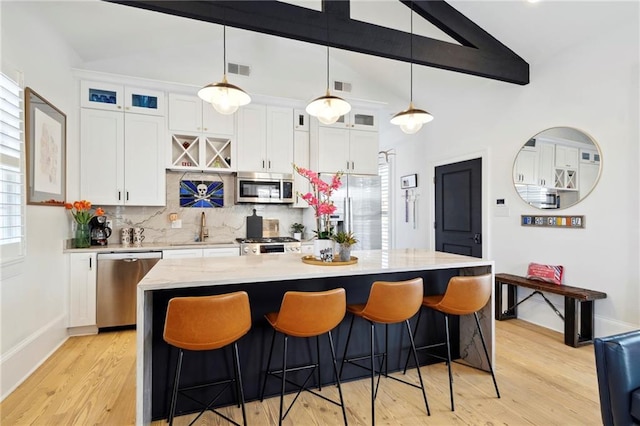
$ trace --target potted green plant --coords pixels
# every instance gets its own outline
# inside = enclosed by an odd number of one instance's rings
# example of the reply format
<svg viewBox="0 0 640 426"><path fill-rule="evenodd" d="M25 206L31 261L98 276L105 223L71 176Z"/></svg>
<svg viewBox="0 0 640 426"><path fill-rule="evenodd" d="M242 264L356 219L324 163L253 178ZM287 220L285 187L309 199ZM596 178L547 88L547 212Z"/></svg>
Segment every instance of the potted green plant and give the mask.
<svg viewBox="0 0 640 426"><path fill-rule="evenodd" d="M294 238L301 241L302 239L302 235L304 231L305 226L303 224L297 223L293 223L291 226L291 231L293 235L293 239Z"/></svg>
<svg viewBox="0 0 640 426"><path fill-rule="evenodd" d="M340 231L331 237L340 247L340 261L349 261L351 258L351 252L352 246L358 242L353 233L349 232Z"/></svg>

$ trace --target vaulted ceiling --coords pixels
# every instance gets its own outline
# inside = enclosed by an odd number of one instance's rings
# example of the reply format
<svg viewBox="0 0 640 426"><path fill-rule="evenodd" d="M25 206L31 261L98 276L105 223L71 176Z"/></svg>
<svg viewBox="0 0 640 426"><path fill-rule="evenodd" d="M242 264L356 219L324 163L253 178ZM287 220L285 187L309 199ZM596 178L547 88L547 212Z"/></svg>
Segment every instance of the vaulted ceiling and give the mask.
<svg viewBox="0 0 640 426"><path fill-rule="evenodd" d="M198 1L151 1L107 0L112 2L188 18L230 26L272 35L398 60L520 84L529 84L529 66L523 59L443 0L398 0L459 43L455 44L437 39L416 35L402 31L352 19L350 1L322 0L322 7L319 11L273 0L249 1L226 1L220 0Z"/></svg>

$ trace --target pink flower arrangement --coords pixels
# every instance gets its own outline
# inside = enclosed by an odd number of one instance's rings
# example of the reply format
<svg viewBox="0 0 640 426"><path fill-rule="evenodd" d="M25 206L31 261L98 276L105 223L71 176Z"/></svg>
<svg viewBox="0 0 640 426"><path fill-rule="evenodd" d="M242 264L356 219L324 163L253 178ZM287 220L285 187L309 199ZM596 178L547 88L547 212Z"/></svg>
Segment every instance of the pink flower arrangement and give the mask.
<svg viewBox="0 0 640 426"><path fill-rule="evenodd" d="M317 173L305 168L299 167L294 164L294 168L297 173L308 180L312 187L312 191L305 194L299 193L297 194L308 203L314 210L318 228L316 232L318 239L331 239L332 231L330 224L330 215L334 213L337 209L330 197L333 192L341 187L341 177L344 172L337 172L331 179L329 183L321 179Z"/></svg>

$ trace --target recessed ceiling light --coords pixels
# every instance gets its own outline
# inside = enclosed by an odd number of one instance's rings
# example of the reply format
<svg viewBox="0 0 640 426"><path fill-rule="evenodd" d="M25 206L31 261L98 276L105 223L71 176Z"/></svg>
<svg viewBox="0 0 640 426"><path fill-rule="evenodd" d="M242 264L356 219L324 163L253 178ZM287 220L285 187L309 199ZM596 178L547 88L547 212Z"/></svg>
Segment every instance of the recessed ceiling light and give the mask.
<svg viewBox="0 0 640 426"><path fill-rule="evenodd" d="M541 0L525 0L529 3L537 3Z"/></svg>

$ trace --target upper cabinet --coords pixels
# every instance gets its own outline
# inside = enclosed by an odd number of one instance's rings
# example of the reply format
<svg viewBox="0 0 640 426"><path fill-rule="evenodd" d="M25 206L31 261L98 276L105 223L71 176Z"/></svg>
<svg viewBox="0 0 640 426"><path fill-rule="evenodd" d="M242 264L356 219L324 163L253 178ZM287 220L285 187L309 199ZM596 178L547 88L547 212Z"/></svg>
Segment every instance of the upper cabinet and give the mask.
<svg viewBox="0 0 640 426"><path fill-rule="evenodd" d="M310 168L310 137L308 120L308 116L303 110L294 110L294 161L297 166L305 168ZM307 202L300 197L298 193L307 194L311 189L310 184L308 180L297 173L294 173L294 185L295 195L293 207L298 208L305 208L309 206ZM297 127L298 124L302 127Z"/></svg>
<svg viewBox="0 0 640 426"><path fill-rule="evenodd" d="M350 114L340 118L346 118L346 123L353 123L348 125L335 123L327 126L322 124L317 120L313 120L311 139L311 167L323 173L335 173L339 171L352 174L378 175L378 167L379 136L377 130L377 117L373 112L353 110Z"/></svg>
<svg viewBox="0 0 640 426"><path fill-rule="evenodd" d="M235 114L225 115L219 113L209 104L204 102L196 96L169 93L169 129L174 132L178 131L204 133L219 135L227 135L231 136L235 135Z"/></svg>
<svg viewBox="0 0 640 426"><path fill-rule="evenodd" d="M250 104L240 108L238 112L238 132L237 171L256 172L293 173L292 165L294 158L294 126L292 125L294 116L292 108Z"/></svg>
<svg viewBox="0 0 640 426"><path fill-rule="evenodd" d="M81 109L81 197L90 200L97 205L165 206L166 199L164 158L165 118L138 114L129 114L89 109Z"/></svg>
<svg viewBox="0 0 640 426"><path fill-rule="evenodd" d="M378 119L375 111L358 109L353 109L349 112L350 113L340 117L334 124L325 124L319 123L320 126L340 128L345 128L369 131L378 131Z"/></svg>
<svg viewBox="0 0 640 426"><path fill-rule="evenodd" d="M165 96L164 92L150 89L137 88L109 83L90 81L81 81L81 107L114 111L127 112L131 112L150 115L165 116Z"/></svg>
<svg viewBox="0 0 640 426"><path fill-rule="evenodd" d="M136 90L123 86L120 91L114 90L120 87L109 83L83 82L81 86L81 116L80 181L81 197L90 200L97 205L165 206L166 198L164 156L164 142L166 138L166 121L164 113L164 92L145 90Z"/></svg>
<svg viewBox="0 0 640 426"><path fill-rule="evenodd" d="M579 149L576 147L556 144L555 151L555 187L559 189L574 190L578 190L578 175Z"/></svg>
<svg viewBox="0 0 640 426"><path fill-rule="evenodd" d="M227 172L235 171L235 144L235 134L236 114L226 115L220 114L209 104L204 102L196 96L169 93L169 104L170 156L168 168L176 170L189 170Z"/></svg>

